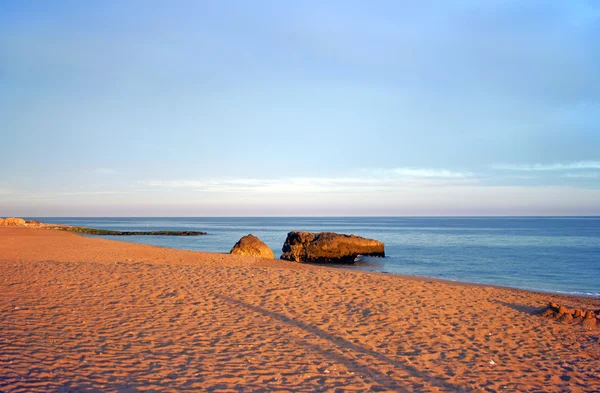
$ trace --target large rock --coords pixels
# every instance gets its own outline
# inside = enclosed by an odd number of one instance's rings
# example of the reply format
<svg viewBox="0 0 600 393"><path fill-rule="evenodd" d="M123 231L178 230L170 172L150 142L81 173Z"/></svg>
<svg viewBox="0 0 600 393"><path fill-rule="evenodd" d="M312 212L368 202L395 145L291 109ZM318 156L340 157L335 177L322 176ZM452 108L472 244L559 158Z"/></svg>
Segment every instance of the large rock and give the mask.
<svg viewBox="0 0 600 393"><path fill-rule="evenodd" d="M283 253L280 259L299 262L322 263L353 263L358 255L384 257L385 255L384 248L384 244L376 240L364 238L353 235L340 234L329 232L317 233L294 231L288 233L287 238L282 249Z"/></svg>
<svg viewBox="0 0 600 393"><path fill-rule="evenodd" d="M240 255L258 257L268 259L274 259L274 253L267 245L254 235L250 234L243 237L235 244L229 254Z"/></svg>
<svg viewBox="0 0 600 393"><path fill-rule="evenodd" d="M0 226L2 226L4 221L4 219L0 217Z"/></svg>
<svg viewBox="0 0 600 393"><path fill-rule="evenodd" d="M23 218L19 218L9 217L4 220L1 225L6 226L24 226L26 222Z"/></svg>

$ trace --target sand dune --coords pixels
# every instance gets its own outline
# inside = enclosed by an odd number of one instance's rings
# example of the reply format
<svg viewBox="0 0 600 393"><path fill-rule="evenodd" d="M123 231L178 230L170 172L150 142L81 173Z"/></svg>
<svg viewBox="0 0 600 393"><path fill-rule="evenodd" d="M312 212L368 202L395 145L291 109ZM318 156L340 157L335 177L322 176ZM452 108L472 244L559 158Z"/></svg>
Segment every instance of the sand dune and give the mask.
<svg viewBox="0 0 600 393"><path fill-rule="evenodd" d="M81 392L290 391L301 392L326 391L505 392L600 392L600 329L587 330L531 314L551 301L592 309L600 308L599 299L566 297L515 290L300 265L294 263L208 253L191 252L84 237L61 232L9 227L0 229L0 392Z"/></svg>

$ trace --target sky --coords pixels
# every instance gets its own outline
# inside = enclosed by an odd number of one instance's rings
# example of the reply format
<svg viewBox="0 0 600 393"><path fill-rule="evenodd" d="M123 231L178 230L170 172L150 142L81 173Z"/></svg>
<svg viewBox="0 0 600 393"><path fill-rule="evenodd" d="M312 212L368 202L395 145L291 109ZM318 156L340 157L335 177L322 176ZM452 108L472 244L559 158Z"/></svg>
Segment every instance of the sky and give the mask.
<svg viewBox="0 0 600 393"><path fill-rule="evenodd" d="M600 215L600 2L593 0L326 1L184 1L126 0L101 2L21 0L0 2L0 216L399 216Z"/></svg>

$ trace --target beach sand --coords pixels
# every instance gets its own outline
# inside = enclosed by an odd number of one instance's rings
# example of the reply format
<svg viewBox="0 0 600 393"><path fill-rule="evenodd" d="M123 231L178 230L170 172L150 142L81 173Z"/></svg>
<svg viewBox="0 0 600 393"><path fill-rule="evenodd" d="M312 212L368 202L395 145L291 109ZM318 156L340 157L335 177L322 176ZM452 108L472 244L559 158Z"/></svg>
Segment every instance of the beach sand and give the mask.
<svg viewBox="0 0 600 393"><path fill-rule="evenodd" d="M323 391L506 392L600 392L600 329L589 330L532 314L550 301L597 310L600 300L528 292L517 290L319 267L211 253L185 251L86 237L58 231L0 227L0 392L80 392L291 391L304 392Z"/></svg>

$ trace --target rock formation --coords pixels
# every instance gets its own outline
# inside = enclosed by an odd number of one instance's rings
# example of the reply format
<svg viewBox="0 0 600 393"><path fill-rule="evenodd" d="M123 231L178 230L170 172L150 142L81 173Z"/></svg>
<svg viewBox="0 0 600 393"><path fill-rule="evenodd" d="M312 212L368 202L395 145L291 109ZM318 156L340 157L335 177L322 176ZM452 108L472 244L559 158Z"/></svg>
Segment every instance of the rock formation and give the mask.
<svg viewBox="0 0 600 393"><path fill-rule="evenodd" d="M230 252L230 254L239 255L251 256L263 258L268 259L274 259L274 253L267 245L254 235L250 234L249 235L242 237L233 247Z"/></svg>
<svg viewBox="0 0 600 393"><path fill-rule="evenodd" d="M340 234L329 232L317 233L293 231L288 233L287 238L282 249L283 253L280 259L299 262L322 263L342 263L346 264L353 263L358 255L384 257L385 255L384 248L384 244L376 240L363 238L353 235Z"/></svg>
<svg viewBox="0 0 600 393"><path fill-rule="evenodd" d="M10 218L6 218L1 224L1 225L6 226L24 226L26 222L25 220L21 218L9 217Z"/></svg>
<svg viewBox="0 0 600 393"><path fill-rule="evenodd" d="M0 226L22 226L32 228L54 230L59 230L84 234L93 235L131 236L136 236L140 235L147 236L194 236L205 235L208 233L201 231L118 231L90 228L80 227L63 224L47 224L32 220L27 221L21 218L8 218L4 220L0 219Z"/></svg>
<svg viewBox="0 0 600 393"><path fill-rule="evenodd" d="M25 226L33 228L42 227L47 224L44 224L38 221L34 220L28 220L25 222Z"/></svg>
<svg viewBox="0 0 600 393"><path fill-rule="evenodd" d="M0 217L0 226L2 226L4 221L4 219Z"/></svg>
<svg viewBox="0 0 600 393"><path fill-rule="evenodd" d="M600 310L596 311L586 310L578 308L572 309L565 306L554 303L550 303L547 308L542 311L540 315L544 317L549 317L557 320L560 322L567 324L573 324L582 325L584 328L589 329L600 328Z"/></svg>

